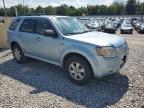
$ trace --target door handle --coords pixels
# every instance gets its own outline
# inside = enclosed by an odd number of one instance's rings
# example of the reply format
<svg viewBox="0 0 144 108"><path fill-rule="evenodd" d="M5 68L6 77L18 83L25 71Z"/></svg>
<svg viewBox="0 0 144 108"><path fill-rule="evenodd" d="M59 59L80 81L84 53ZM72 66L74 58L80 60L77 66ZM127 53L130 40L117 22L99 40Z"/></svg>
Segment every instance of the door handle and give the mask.
<svg viewBox="0 0 144 108"><path fill-rule="evenodd" d="M37 37L36 36L36 41L41 41L41 38Z"/></svg>

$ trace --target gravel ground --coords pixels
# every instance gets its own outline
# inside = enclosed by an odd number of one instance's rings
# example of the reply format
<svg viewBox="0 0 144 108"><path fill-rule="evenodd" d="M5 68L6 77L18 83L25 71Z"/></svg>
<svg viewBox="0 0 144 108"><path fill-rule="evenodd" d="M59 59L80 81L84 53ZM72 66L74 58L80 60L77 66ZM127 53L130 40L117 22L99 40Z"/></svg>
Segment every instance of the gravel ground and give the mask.
<svg viewBox="0 0 144 108"><path fill-rule="evenodd" d="M128 42L130 49L129 59L127 63L121 71L121 75L112 75L102 79L98 79L93 81L85 86L78 86L68 81L64 73L60 68L50 64L35 60L31 60L27 63L21 65L16 63L13 59L12 54L8 54L0 57L0 108L76 108L82 107L95 108L101 108L105 107L118 108L144 108L144 35L140 35L135 32L133 35L122 35ZM0 51L0 55L4 51Z"/></svg>

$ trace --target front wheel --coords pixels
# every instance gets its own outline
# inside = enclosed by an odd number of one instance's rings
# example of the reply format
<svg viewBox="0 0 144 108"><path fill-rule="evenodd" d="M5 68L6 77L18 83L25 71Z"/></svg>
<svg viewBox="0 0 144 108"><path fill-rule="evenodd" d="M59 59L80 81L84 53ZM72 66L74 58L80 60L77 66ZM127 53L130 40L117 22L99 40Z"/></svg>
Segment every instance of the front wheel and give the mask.
<svg viewBox="0 0 144 108"><path fill-rule="evenodd" d="M86 60L82 57L76 56L75 56L68 58L68 60L66 62L64 67L67 73L68 77L72 82L77 84L79 85L83 85L89 82L93 77L92 70L90 65L87 60Z"/></svg>
<svg viewBox="0 0 144 108"><path fill-rule="evenodd" d="M20 64L25 62L26 61L26 57L25 57L23 52L21 48L17 45L13 45L15 46L12 46L12 51L14 58L17 62L17 63L21 63Z"/></svg>

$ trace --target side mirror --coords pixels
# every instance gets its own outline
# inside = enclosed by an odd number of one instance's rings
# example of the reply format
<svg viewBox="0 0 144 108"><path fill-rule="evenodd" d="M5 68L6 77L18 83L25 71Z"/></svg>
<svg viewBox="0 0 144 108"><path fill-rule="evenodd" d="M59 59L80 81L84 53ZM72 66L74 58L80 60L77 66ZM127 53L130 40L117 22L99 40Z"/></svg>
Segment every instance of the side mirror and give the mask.
<svg viewBox="0 0 144 108"><path fill-rule="evenodd" d="M57 35L54 30L48 29L49 30L44 30L43 35L50 37L57 37Z"/></svg>

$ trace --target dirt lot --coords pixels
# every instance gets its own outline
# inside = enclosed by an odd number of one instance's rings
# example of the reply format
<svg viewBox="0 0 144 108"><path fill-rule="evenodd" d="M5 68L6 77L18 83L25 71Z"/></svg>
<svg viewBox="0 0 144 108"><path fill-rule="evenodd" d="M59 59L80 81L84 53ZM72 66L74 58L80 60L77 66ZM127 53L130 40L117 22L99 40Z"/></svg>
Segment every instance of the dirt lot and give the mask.
<svg viewBox="0 0 144 108"><path fill-rule="evenodd" d="M64 73L60 68L50 64L35 60L31 60L27 63L22 65L16 63L13 59L12 54L8 54L4 56L5 51L0 51L0 108L61 108L87 107L90 108L101 108L105 107L118 108L144 108L144 35L140 35L135 32L133 35L122 35L128 42L130 49L129 58L127 63L121 71L121 75L115 75L109 76L100 80L95 80L85 86L79 86L75 85L68 81Z"/></svg>

